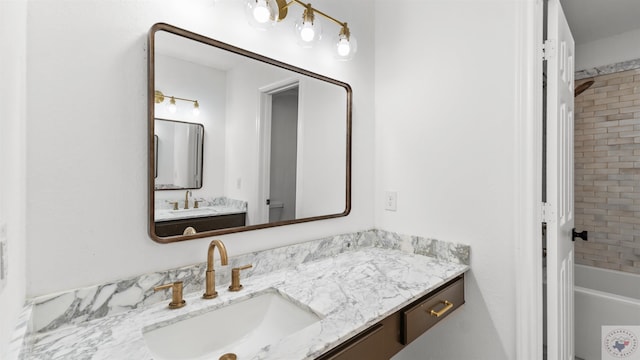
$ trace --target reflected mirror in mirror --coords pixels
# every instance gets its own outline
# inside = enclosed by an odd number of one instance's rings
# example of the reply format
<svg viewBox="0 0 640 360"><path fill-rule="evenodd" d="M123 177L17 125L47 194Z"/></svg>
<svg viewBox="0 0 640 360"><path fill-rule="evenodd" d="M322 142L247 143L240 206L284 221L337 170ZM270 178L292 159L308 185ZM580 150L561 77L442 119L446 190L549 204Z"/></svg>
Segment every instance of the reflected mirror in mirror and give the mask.
<svg viewBox="0 0 640 360"><path fill-rule="evenodd" d="M155 190L165 190L198 189L202 187L202 163L204 132L203 124L197 124L155 118L155 145Z"/></svg>
<svg viewBox="0 0 640 360"><path fill-rule="evenodd" d="M351 205L351 89L349 85L167 24L155 24L149 34L149 226L151 239L165 243L222 234L338 217L348 215ZM191 123L190 127L174 129L171 153L163 144L163 127L169 123ZM157 92L162 92L164 101L158 101ZM171 162L163 157L174 157Z"/></svg>

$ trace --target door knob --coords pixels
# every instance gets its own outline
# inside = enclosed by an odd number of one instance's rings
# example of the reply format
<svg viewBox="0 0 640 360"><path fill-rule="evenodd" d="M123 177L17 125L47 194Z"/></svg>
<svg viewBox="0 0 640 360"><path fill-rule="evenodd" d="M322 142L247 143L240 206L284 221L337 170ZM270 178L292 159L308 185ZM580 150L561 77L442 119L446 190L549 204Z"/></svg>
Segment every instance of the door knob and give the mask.
<svg viewBox="0 0 640 360"><path fill-rule="evenodd" d="M576 230L574 227L572 230L572 241L575 241L577 237L583 240L586 241L588 240L588 231L576 232Z"/></svg>

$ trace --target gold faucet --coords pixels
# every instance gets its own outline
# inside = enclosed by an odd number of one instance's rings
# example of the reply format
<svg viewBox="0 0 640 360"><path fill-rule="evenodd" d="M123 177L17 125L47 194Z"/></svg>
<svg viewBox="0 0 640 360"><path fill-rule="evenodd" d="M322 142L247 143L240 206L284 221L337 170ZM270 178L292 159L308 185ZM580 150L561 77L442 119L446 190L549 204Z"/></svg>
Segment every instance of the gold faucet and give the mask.
<svg viewBox="0 0 640 360"><path fill-rule="evenodd" d="M191 195L191 191L189 190L187 190L185 194L185 200L184 209L189 209L189 196Z"/></svg>
<svg viewBox="0 0 640 360"><path fill-rule="evenodd" d="M228 265L228 258L225 246L220 240L214 240L209 244L208 251L207 264L205 288L205 292L203 295L203 299L211 299L216 298L218 294L215 288L215 281L214 258L214 251L217 246L221 259L221 265Z"/></svg>

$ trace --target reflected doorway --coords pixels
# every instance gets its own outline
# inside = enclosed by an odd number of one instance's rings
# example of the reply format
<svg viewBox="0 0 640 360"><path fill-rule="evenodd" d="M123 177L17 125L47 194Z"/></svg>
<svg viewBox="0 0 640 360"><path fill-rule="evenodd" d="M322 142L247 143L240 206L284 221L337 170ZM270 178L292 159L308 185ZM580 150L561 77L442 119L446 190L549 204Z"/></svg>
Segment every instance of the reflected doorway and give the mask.
<svg viewBox="0 0 640 360"><path fill-rule="evenodd" d="M296 220L299 199L298 192L300 188L300 172L303 168L301 161L302 144L299 138L302 133L302 119L300 115L301 86L297 79L288 79L260 88L260 117L258 121L258 125L261 141L259 198L263 200L258 209L258 222L268 223Z"/></svg>
<svg viewBox="0 0 640 360"><path fill-rule="evenodd" d="M272 102L271 129L269 199L269 222L283 221L295 219L297 158L298 136L298 100L299 88L297 86L271 95Z"/></svg>

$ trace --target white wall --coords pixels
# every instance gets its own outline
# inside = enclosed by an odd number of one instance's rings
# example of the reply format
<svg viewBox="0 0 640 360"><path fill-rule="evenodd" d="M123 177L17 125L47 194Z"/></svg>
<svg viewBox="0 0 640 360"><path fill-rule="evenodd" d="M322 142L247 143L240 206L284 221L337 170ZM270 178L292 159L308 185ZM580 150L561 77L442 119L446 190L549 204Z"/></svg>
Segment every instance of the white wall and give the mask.
<svg viewBox="0 0 640 360"><path fill-rule="evenodd" d="M164 245L153 242L147 234L147 169L146 70L147 32L153 23L165 22L350 83L354 89L354 126L353 211L349 217L229 235L220 237L232 255L308 240L333 234L367 229L373 226L372 184L373 168L373 8L356 1L326 0L318 7L322 10L348 20L352 32L358 37L359 52L352 62L335 62L327 42L314 49L300 49L293 38L291 21L301 13L292 9L286 22L269 33L255 31L246 24L242 2L231 0L210 1L198 0L186 2L128 0L124 1L34 1L29 2L27 60L28 137L26 165L28 198L26 219L29 226L27 237L28 297L125 277L204 261L209 238ZM327 22L323 28L328 39L333 29L333 24Z"/></svg>
<svg viewBox="0 0 640 360"><path fill-rule="evenodd" d="M26 245L25 225L26 199L25 182L26 174L25 157L26 139L26 95L25 90L26 76L27 2L23 0L15 1L0 1L0 47L2 51L0 59L0 97L2 104L0 108L0 241L5 243L8 251L6 259L7 276L0 286L0 358L5 358L8 343L16 324L16 319L25 301L26 267L25 249ZM3 236L3 227L7 234Z"/></svg>
<svg viewBox="0 0 640 360"><path fill-rule="evenodd" d="M375 10L376 69L375 73L376 149L375 226L387 230L471 245L471 270L466 277L466 305L397 355L396 359L514 359L516 350L515 236L517 185L516 141L517 83L519 29L522 0L433 0L423 1L401 0L377 0ZM388 190L398 191L397 212L383 210L384 192Z"/></svg>
<svg viewBox="0 0 640 360"><path fill-rule="evenodd" d="M606 38L582 44L576 44L576 61L575 66L576 70L590 69L595 67L612 64L625 61L639 59L640 55L640 28L631 31Z"/></svg>
<svg viewBox="0 0 640 360"><path fill-rule="evenodd" d="M189 99L198 100L200 107L200 114L196 116L193 112L193 103L176 100L177 109L175 113L171 113L168 109L169 99L155 106L155 114L157 118L202 124L204 128L204 135L203 148L204 152L203 171L203 183L201 189L192 190L193 197L211 197L224 196L225 182L225 142L226 84L226 72L203 65L172 57L157 54L155 58L156 66L155 86L165 94ZM156 192L156 198L161 200L184 201L185 195L185 190ZM158 173L158 183L170 183L174 173L169 173L170 179L161 178L164 174ZM157 42L155 46L163 46Z"/></svg>

